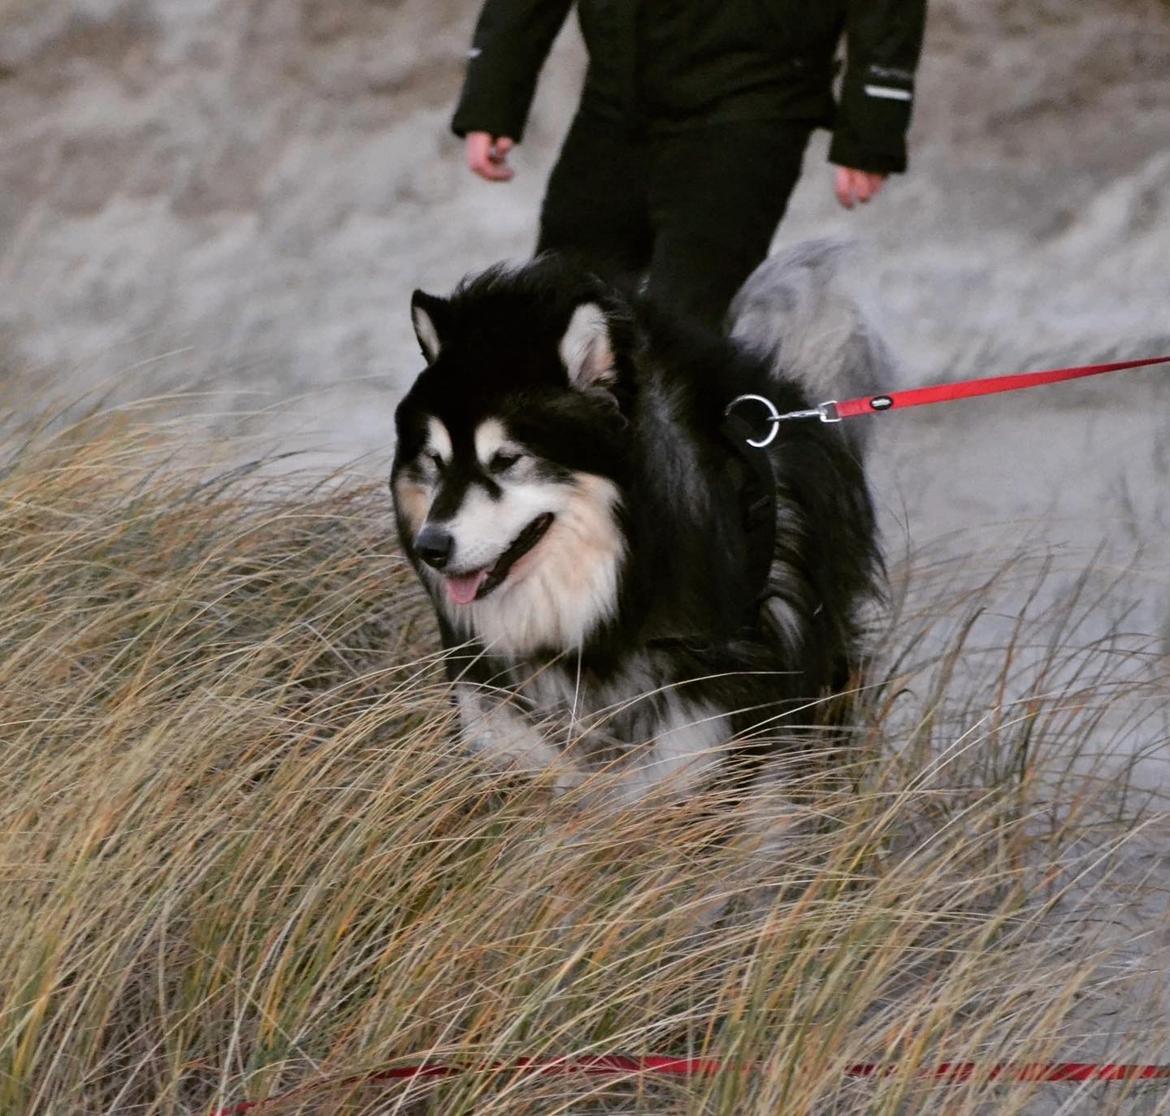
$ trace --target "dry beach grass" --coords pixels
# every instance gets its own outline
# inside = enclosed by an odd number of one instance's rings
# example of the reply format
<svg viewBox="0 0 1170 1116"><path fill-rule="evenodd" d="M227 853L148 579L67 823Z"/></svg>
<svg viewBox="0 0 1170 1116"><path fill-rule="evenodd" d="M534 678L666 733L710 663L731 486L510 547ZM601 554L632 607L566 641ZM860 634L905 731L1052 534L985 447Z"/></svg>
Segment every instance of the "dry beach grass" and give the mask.
<svg viewBox="0 0 1170 1116"><path fill-rule="evenodd" d="M259 466L216 471L171 429L150 428L131 412L85 418L56 430L10 429L0 476L0 718L3 728L0 1112L203 1114L220 1104L299 1090L264 1113L657 1113L1162 1112L1166 1091L973 1081L940 1087L915 1076L939 1060L1024 1061L1100 1056L1135 1061L1157 1056L1165 972L1150 971L1152 934L1161 803L1131 787L1135 733L1164 748L1150 720L1164 693L1164 661L1134 641L1084 628L1102 604L1084 578L1053 607L1038 589L1057 575L1033 559L992 571L979 589L956 593L947 561L898 564L860 738L844 764L848 786L794 774L790 798L816 819L772 857L723 838L762 805L710 799L604 817L536 781L494 776L457 752L428 610L391 542L384 490ZM547 1077L518 1069L364 1089L346 1076L421 1057L472 1063L605 1052L699 1054L758 1064L758 1071L684 1081ZM1131 1022L1148 1000L1149 1031L1111 1030L1114 1006L1124 999ZM897 1064L886 1079L848 1080L844 1067L873 1059ZM1026 602L1017 616L986 626L1007 593Z"/></svg>

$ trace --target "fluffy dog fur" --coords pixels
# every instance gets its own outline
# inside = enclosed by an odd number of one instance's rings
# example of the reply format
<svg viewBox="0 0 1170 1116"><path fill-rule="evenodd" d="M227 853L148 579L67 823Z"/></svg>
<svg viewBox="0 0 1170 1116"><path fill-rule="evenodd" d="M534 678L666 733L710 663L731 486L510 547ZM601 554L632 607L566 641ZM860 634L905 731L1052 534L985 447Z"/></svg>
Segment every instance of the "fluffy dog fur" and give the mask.
<svg viewBox="0 0 1170 1116"><path fill-rule="evenodd" d="M767 450L777 485L775 540L766 586L749 585L750 550L741 497L752 471L721 428L727 403L742 392L766 395L782 411L804 408L835 393L874 390L885 355L836 279L834 247L819 244L767 261L748 282L733 308L732 341L696 331L640 297L630 297L552 257L512 269L499 267L464 282L448 299L415 293L411 311L427 365L397 409L397 447L391 480L400 539L436 609L468 748L524 770L556 769L558 786L568 786L605 767L609 794L628 803L659 787L678 793L720 770L751 770L733 762L800 745L822 699L856 678L861 660L858 611L879 589L880 565L859 443L840 429L812 421L785 424Z"/></svg>

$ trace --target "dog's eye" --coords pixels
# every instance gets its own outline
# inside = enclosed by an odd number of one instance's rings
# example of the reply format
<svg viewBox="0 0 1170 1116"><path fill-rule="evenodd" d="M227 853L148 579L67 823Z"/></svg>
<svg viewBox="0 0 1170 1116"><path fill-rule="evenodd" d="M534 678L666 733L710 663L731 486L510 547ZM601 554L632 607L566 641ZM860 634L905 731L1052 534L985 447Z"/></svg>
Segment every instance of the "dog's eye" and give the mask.
<svg viewBox="0 0 1170 1116"><path fill-rule="evenodd" d="M444 460L438 453L431 453L427 455L430 462L438 473L442 473L444 468Z"/></svg>
<svg viewBox="0 0 1170 1116"><path fill-rule="evenodd" d="M491 472L497 474L505 472L517 463L520 459L522 455L505 451L497 451L492 457L488 463L488 467Z"/></svg>

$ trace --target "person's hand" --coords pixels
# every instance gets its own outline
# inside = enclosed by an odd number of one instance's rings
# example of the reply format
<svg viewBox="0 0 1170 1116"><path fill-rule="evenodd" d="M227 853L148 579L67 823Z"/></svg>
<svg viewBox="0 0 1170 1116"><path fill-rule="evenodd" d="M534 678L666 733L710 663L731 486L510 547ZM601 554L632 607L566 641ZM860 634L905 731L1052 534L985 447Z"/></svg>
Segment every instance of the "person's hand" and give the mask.
<svg viewBox="0 0 1170 1116"><path fill-rule="evenodd" d="M834 189L837 200L845 209L853 209L855 202L865 204L879 193L887 176L839 166L836 170Z"/></svg>
<svg viewBox="0 0 1170 1116"><path fill-rule="evenodd" d="M494 137L488 132L469 132L466 137L465 146L466 160L469 168L476 174L488 181L508 181L513 177L514 171L507 163L507 157L515 143L510 137Z"/></svg>

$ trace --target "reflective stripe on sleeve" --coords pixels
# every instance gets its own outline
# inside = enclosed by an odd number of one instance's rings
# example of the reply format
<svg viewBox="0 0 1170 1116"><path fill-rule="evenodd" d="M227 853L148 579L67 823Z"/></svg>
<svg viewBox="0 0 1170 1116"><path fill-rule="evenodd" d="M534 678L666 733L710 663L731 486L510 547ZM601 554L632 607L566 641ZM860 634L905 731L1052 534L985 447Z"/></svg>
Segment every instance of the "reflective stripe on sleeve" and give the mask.
<svg viewBox="0 0 1170 1116"><path fill-rule="evenodd" d="M870 97L909 102L913 99L911 91L894 87L866 84L863 91Z"/></svg>

